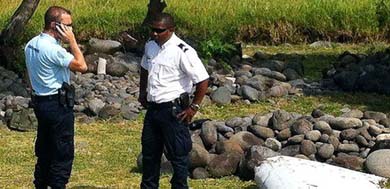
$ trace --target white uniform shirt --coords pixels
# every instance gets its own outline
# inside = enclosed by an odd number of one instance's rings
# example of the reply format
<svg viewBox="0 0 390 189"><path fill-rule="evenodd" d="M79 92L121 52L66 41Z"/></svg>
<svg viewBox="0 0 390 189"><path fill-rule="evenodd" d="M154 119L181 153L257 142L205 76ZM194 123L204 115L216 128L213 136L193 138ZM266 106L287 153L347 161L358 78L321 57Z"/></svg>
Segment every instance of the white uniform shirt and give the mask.
<svg viewBox="0 0 390 189"><path fill-rule="evenodd" d="M179 97L183 92L191 92L193 85L209 78L209 76L204 66L198 56L195 50L174 34L173 34L171 38L160 47L156 42L152 40L146 43L145 48L145 53L141 62L141 66L148 71L147 100L151 102L161 103L171 101Z"/></svg>

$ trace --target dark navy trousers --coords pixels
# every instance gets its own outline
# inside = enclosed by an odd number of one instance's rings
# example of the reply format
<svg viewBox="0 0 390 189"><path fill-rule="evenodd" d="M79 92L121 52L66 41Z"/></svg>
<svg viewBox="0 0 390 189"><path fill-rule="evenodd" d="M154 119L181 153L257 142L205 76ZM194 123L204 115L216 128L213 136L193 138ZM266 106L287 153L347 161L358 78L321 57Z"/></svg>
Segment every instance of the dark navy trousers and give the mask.
<svg viewBox="0 0 390 189"><path fill-rule="evenodd" d="M35 152L37 159L34 175L35 178L34 183L36 188L47 188L48 185L52 188L57 188L61 189L65 187L68 182L71 173L74 156L74 116L73 109L60 104L59 101L58 95L52 95L50 96L33 98L34 111L38 121L38 125L37 138L35 144Z"/></svg>
<svg viewBox="0 0 390 189"><path fill-rule="evenodd" d="M142 133L142 173L143 171L141 186L142 189L154 189L159 187L160 166L162 153L165 146L167 152L166 156L171 163L174 171L171 181L171 187L177 189L188 188L187 180L188 174L189 157L188 155L192 148L192 141L187 126L177 120L175 114L181 111L180 107L169 102L170 103L156 104L150 104L145 117L143 130ZM176 111L172 109L175 107Z"/></svg>

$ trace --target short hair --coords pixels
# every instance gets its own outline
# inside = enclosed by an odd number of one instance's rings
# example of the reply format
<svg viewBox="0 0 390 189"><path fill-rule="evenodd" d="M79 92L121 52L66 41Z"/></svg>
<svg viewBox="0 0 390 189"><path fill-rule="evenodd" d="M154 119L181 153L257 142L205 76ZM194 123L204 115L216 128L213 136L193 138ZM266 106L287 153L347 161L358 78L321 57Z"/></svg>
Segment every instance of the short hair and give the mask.
<svg viewBox="0 0 390 189"><path fill-rule="evenodd" d="M173 16L168 13L160 13L156 14L152 19L152 22L163 22L167 27L171 28L175 27L175 24Z"/></svg>
<svg viewBox="0 0 390 189"><path fill-rule="evenodd" d="M71 11L65 8L58 6L53 6L49 7L44 16L45 25L45 29L50 29L50 26L51 22L61 22L61 17L64 13L65 14L71 15Z"/></svg>

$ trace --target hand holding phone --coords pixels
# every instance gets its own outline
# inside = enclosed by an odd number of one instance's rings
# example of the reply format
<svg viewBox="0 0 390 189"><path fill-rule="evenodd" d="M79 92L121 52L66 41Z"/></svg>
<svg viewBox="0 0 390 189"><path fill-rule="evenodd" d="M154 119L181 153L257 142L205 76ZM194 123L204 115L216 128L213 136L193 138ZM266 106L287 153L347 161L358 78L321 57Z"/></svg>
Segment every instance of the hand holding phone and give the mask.
<svg viewBox="0 0 390 189"><path fill-rule="evenodd" d="M57 22L55 24L56 30L59 34L60 38L65 42L69 42L70 40L74 40L74 35L72 31L72 28L64 25L64 24Z"/></svg>
<svg viewBox="0 0 390 189"><path fill-rule="evenodd" d="M61 23L57 22L55 23L56 27L55 25L57 32L58 32L62 35L64 35L64 31L62 27L63 27Z"/></svg>

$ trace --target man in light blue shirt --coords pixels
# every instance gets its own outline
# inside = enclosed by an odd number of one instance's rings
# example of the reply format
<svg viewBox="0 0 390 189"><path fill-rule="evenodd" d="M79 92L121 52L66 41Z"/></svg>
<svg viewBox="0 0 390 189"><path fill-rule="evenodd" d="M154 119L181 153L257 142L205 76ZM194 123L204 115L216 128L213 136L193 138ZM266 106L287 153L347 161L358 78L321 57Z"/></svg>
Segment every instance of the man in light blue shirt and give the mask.
<svg viewBox="0 0 390 189"><path fill-rule="evenodd" d="M38 126L37 139L35 145L35 153L37 157L37 161L34 174L34 184L36 188L47 188L47 187L63 189L68 182L71 172L74 156L74 121L73 106L63 102L63 95L59 94L59 90L70 83L70 71L86 72L87 68L83 55L78 46L72 31L72 20L70 11L62 7L52 6L45 12L45 26L43 32L29 41L25 48L25 52L27 69L31 85L33 91L32 98L32 102L35 114L38 120ZM60 41L69 43L71 53L69 53L60 45Z"/></svg>

